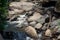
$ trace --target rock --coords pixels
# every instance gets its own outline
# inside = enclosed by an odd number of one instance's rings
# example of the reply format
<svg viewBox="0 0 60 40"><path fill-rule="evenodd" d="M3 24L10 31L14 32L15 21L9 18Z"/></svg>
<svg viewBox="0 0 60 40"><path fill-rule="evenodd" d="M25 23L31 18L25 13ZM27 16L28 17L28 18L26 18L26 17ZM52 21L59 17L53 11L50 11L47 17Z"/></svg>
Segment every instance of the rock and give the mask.
<svg viewBox="0 0 60 40"><path fill-rule="evenodd" d="M59 40L60 39L60 35L56 38Z"/></svg>
<svg viewBox="0 0 60 40"><path fill-rule="evenodd" d="M58 40L55 38L53 38L53 40Z"/></svg>
<svg viewBox="0 0 60 40"><path fill-rule="evenodd" d="M31 37L34 38L38 38L38 36L36 30L31 26L29 26L25 28L25 32Z"/></svg>
<svg viewBox="0 0 60 40"><path fill-rule="evenodd" d="M19 13L20 14L24 12L24 10L14 9L14 11L17 15Z"/></svg>
<svg viewBox="0 0 60 40"><path fill-rule="evenodd" d="M28 21L36 21L43 15L40 15L40 13L35 12L32 17L31 15L28 19Z"/></svg>
<svg viewBox="0 0 60 40"><path fill-rule="evenodd" d="M51 26L58 25L58 23L56 19L55 21L54 21L50 24Z"/></svg>
<svg viewBox="0 0 60 40"><path fill-rule="evenodd" d="M60 0L57 0L56 6L54 7L56 7L55 10L56 12L60 12Z"/></svg>
<svg viewBox="0 0 60 40"><path fill-rule="evenodd" d="M60 26L57 26L58 28L56 32L60 33Z"/></svg>
<svg viewBox="0 0 60 40"><path fill-rule="evenodd" d="M47 24L46 22L42 28L42 30L46 30L47 28Z"/></svg>
<svg viewBox="0 0 60 40"><path fill-rule="evenodd" d="M30 2L12 2L11 4L10 2L10 6L9 4L10 8L14 8L21 9L27 11L31 10L34 6L36 4L34 4Z"/></svg>
<svg viewBox="0 0 60 40"><path fill-rule="evenodd" d="M51 37L52 35L51 30L49 29L47 29L45 33L45 36L47 36Z"/></svg>
<svg viewBox="0 0 60 40"><path fill-rule="evenodd" d="M53 33L56 33L58 29L58 26L54 26L56 27L52 28L53 30L52 29Z"/></svg>
<svg viewBox="0 0 60 40"><path fill-rule="evenodd" d="M25 2L28 0L21 0L19 1Z"/></svg>
<svg viewBox="0 0 60 40"><path fill-rule="evenodd" d="M35 28L40 29L42 26L42 24L38 23L35 25Z"/></svg>
<svg viewBox="0 0 60 40"><path fill-rule="evenodd" d="M9 15L18 14L20 14L24 12L24 10L13 9L15 10L13 11L9 11Z"/></svg>
<svg viewBox="0 0 60 40"><path fill-rule="evenodd" d="M15 14L15 12L13 11L8 11L9 15Z"/></svg>
<svg viewBox="0 0 60 40"><path fill-rule="evenodd" d="M35 26L36 24L36 22L34 21L32 22L30 22L31 27L32 26Z"/></svg>
<svg viewBox="0 0 60 40"><path fill-rule="evenodd" d="M39 1L44 3L45 2L49 2L49 0L41 0Z"/></svg>
<svg viewBox="0 0 60 40"><path fill-rule="evenodd" d="M37 21L38 22L42 24L45 23L45 19L49 17L47 14L44 14L44 15L40 17Z"/></svg>
<svg viewBox="0 0 60 40"><path fill-rule="evenodd" d="M58 20L53 20L55 21L51 22L50 26L51 24L51 28L54 28L56 26L60 26L60 19L56 19Z"/></svg>

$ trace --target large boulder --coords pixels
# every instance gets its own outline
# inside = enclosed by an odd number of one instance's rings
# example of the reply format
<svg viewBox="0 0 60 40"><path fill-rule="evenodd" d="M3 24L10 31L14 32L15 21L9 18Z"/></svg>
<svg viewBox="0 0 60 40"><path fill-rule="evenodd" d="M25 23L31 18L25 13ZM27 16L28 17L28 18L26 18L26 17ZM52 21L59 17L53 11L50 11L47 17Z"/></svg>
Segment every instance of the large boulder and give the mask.
<svg viewBox="0 0 60 40"><path fill-rule="evenodd" d="M11 7L9 8L13 8L22 9L26 11L27 11L31 10L34 6L36 4L34 4L30 2L11 2L9 6Z"/></svg>

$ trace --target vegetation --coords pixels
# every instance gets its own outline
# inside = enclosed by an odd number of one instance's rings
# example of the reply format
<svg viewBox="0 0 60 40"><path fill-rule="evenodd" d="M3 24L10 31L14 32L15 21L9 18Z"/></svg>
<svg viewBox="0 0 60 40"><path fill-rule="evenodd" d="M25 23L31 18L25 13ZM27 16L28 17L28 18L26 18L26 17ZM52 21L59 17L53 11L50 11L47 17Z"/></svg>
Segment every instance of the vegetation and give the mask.
<svg viewBox="0 0 60 40"><path fill-rule="evenodd" d="M4 30L6 22L6 19L8 11L8 0L0 0L0 31L3 30Z"/></svg>

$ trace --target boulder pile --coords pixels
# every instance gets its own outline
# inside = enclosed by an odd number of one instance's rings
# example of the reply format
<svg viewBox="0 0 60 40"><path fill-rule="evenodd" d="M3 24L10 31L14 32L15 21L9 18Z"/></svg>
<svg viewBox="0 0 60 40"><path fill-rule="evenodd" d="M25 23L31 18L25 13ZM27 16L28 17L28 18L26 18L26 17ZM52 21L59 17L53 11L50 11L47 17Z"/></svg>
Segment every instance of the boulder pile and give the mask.
<svg viewBox="0 0 60 40"><path fill-rule="evenodd" d="M13 30L22 31L27 32L25 33L29 35L29 37L26 38L28 39L30 37L30 40L33 38L34 40L34 38L38 40L60 40L60 13L55 11L55 6L51 6L50 2L52 2L52 1L46 0L45 1L41 0L33 0L35 1L29 0L21 0L18 2L16 1L10 2L9 7L9 14L7 18L8 19L10 20L8 22L10 23L10 27L7 27L10 28L11 27L12 29L12 27L16 29ZM45 3L49 3L49 4L50 6L48 6L45 7L41 5L48 5L48 4L43 4ZM53 1L55 3L57 1ZM13 27L13 26L14 26L15 27Z"/></svg>

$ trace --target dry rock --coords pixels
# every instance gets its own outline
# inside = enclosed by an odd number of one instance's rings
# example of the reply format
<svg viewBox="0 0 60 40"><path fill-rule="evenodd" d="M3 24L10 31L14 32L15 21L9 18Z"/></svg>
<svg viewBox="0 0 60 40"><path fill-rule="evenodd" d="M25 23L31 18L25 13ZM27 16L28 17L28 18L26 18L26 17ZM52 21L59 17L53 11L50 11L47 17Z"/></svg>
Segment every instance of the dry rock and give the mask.
<svg viewBox="0 0 60 40"><path fill-rule="evenodd" d="M31 37L34 38L38 38L36 30L31 26L29 26L25 28L25 32Z"/></svg>
<svg viewBox="0 0 60 40"><path fill-rule="evenodd" d="M12 8L22 9L26 11L28 11L32 9L35 4L28 2L12 2L12 4L11 2L9 6Z"/></svg>
<svg viewBox="0 0 60 40"><path fill-rule="evenodd" d="M35 25L35 28L40 29L42 26L42 24L38 23Z"/></svg>
<svg viewBox="0 0 60 40"><path fill-rule="evenodd" d="M9 11L9 14L13 15L14 14L20 14L25 11L23 10L14 9L14 11Z"/></svg>
<svg viewBox="0 0 60 40"><path fill-rule="evenodd" d="M36 21L43 15L40 15L40 13L35 12L32 17L31 15L28 19L28 21Z"/></svg>
<svg viewBox="0 0 60 40"><path fill-rule="evenodd" d="M30 22L31 27L32 26L35 26L36 24L36 22L34 21L32 22Z"/></svg>
<svg viewBox="0 0 60 40"><path fill-rule="evenodd" d="M49 29L47 29L45 33L45 36L47 36L51 37L52 35L51 30Z"/></svg>
<svg viewBox="0 0 60 40"><path fill-rule="evenodd" d="M24 12L24 10L22 10L14 9L14 11L16 14Z"/></svg>

